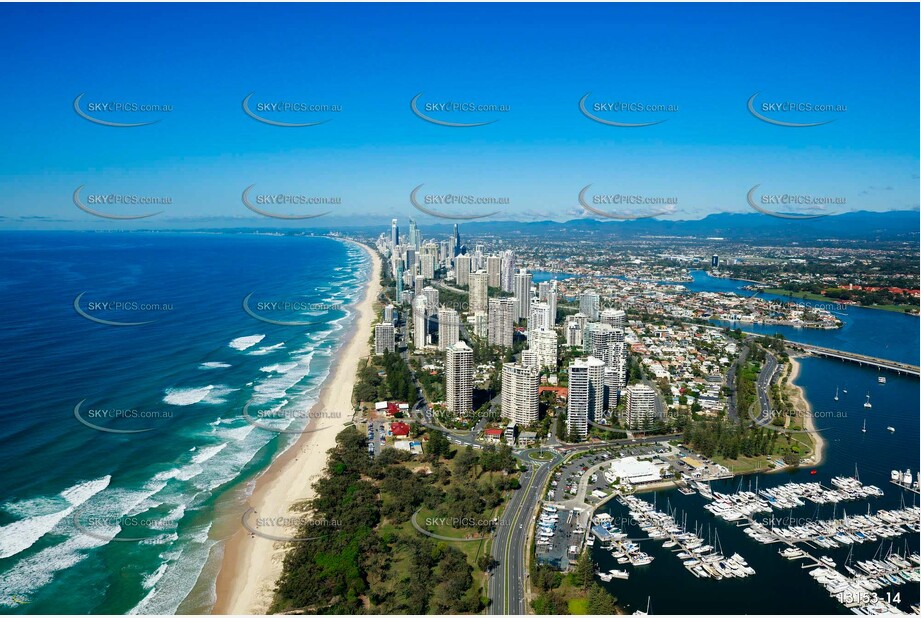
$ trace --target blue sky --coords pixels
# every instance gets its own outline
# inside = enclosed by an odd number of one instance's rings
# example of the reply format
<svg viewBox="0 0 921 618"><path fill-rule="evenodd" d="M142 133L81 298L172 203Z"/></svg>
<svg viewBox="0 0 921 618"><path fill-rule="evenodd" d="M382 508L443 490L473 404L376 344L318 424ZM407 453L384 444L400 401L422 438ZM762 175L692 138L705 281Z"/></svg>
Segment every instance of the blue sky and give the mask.
<svg viewBox="0 0 921 618"><path fill-rule="evenodd" d="M918 4L715 4L267 5L1 5L0 48L3 52L7 113L0 115L0 187L4 196L0 226L61 226L106 223L76 209L70 196L78 185L88 193L168 196L172 201L160 216L144 220L144 227L169 227L176 218L253 220L239 198L249 184L264 192L341 197L333 216L349 221L420 215L409 203L409 190L424 182L424 192L508 197L500 218L569 219L585 215L576 197L588 183L596 193L678 198L672 218L699 218L715 212L751 212L744 196L757 183L766 192L845 197L847 204L836 211L918 208L919 121ZM95 115L119 123L159 119L156 124L135 128L107 128L80 118L73 110L73 99L82 92L86 102L118 101L172 105L171 113ZM282 128L259 123L243 114L241 100L252 92L254 102L287 101L339 105L342 112L262 115L290 122L332 120L316 127ZM439 119L466 122L498 120L484 127L458 128L430 124L411 114L410 99L422 91L421 102L462 101L509 106L509 112L430 115ZM794 122L835 121L819 127L787 128L760 121L747 112L746 101L758 91L758 103L787 101L846 105L845 112L775 113L773 117ZM588 119L579 111L578 100L591 91L589 103L618 101L677 106L676 113L609 113L604 117L624 122L667 121L643 128L610 127ZM280 206L277 212L306 212L315 207ZM123 205L107 212L139 212Z"/></svg>

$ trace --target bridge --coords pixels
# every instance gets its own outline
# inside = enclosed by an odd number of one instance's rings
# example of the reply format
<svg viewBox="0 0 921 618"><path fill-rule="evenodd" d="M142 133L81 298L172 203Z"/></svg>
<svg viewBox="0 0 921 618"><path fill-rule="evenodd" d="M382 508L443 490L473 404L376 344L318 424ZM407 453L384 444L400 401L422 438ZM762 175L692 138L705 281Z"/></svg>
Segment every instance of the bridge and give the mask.
<svg viewBox="0 0 921 618"><path fill-rule="evenodd" d="M921 371L918 366L864 355L797 342L785 340L785 345L818 356L837 359L844 361L885 369L900 374L907 374L921 377Z"/></svg>

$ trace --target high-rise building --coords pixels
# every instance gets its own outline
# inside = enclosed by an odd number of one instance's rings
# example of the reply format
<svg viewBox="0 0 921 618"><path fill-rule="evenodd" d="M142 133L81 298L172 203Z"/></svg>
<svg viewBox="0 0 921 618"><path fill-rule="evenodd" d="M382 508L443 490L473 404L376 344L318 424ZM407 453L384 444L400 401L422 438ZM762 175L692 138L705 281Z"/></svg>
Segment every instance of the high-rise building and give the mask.
<svg viewBox="0 0 921 618"><path fill-rule="evenodd" d="M469 315L467 319L475 336L481 338L486 338L488 335L488 317L486 312L474 312Z"/></svg>
<svg viewBox="0 0 921 618"><path fill-rule="evenodd" d="M436 263L436 256L431 254L423 254L421 257L421 269L423 277L430 280L434 278Z"/></svg>
<svg viewBox="0 0 921 618"><path fill-rule="evenodd" d="M601 360L608 364L610 360L610 353L611 345L614 340L614 329L608 324L594 322L587 324L583 334L583 349L585 353Z"/></svg>
<svg viewBox="0 0 921 618"><path fill-rule="evenodd" d="M400 300L402 305L409 305L411 306L415 296L413 290L404 290L401 294Z"/></svg>
<svg viewBox="0 0 921 618"><path fill-rule="evenodd" d="M461 250L461 244L458 224L454 224L453 244L452 253L452 257L460 256Z"/></svg>
<svg viewBox="0 0 921 618"><path fill-rule="evenodd" d="M389 304L384 307L383 314L383 321L387 323L394 324L397 320L397 312L395 307L393 304Z"/></svg>
<svg viewBox="0 0 921 618"><path fill-rule="evenodd" d="M489 287L498 288L501 286L501 256L488 256L486 259L486 268L488 276L488 283Z"/></svg>
<svg viewBox="0 0 921 618"><path fill-rule="evenodd" d="M548 293L546 302L549 306L550 310L551 321L551 325L555 325L557 318L557 305L558 295L557 290L553 289Z"/></svg>
<svg viewBox="0 0 921 618"><path fill-rule="evenodd" d="M653 388L645 384L634 384L626 387L626 402L624 416L624 424L631 429L640 429L647 428L657 419L656 393Z"/></svg>
<svg viewBox="0 0 921 618"><path fill-rule="evenodd" d="M387 351L391 352L395 351L395 332L393 322L383 322L375 325L375 354L380 355Z"/></svg>
<svg viewBox="0 0 921 618"><path fill-rule="evenodd" d="M529 348L537 353L540 368L547 368L553 371L557 370L558 342L558 337L555 330L544 328L529 331Z"/></svg>
<svg viewBox="0 0 921 618"><path fill-rule="evenodd" d="M401 299L403 290L403 272L402 263L400 262L397 266L395 277L395 298L398 302Z"/></svg>
<svg viewBox="0 0 921 618"><path fill-rule="evenodd" d="M551 317L551 313L549 304L541 302L531 303L527 326L529 333L534 330L552 328L553 324Z"/></svg>
<svg viewBox="0 0 921 618"><path fill-rule="evenodd" d="M414 278L414 294L417 296L421 296L424 285L424 277L421 275L416 275Z"/></svg>
<svg viewBox="0 0 921 618"><path fill-rule="evenodd" d="M439 299L439 290L430 286L423 287L422 294L426 300L428 313L432 315L437 311L440 304Z"/></svg>
<svg viewBox="0 0 921 618"><path fill-rule="evenodd" d="M566 345L572 347L583 347L583 332L580 324L577 320L568 319L565 326ZM574 316L568 316L571 318Z"/></svg>
<svg viewBox="0 0 921 618"><path fill-rule="evenodd" d="M503 291L512 292L514 291L514 279L516 271L516 262L514 252L510 250L506 250L502 255L501 268L502 275L501 280L501 287Z"/></svg>
<svg viewBox="0 0 921 618"><path fill-rule="evenodd" d="M539 370L540 366L540 360L536 351L531 349L524 349L520 354L520 364L536 368Z"/></svg>
<svg viewBox="0 0 921 618"><path fill-rule="evenodd" d="M512 347L513 342L514 324L514 304L511 298L491 298L488 302L488 344L504 347Z"/></svg>
<svg viewBox="0 0 921 618"><path fill-rule="evenodd" d="M415 249L419 249L418 236L418 231L415 219L409 218L409 228L408 235L407 244Z"/></svg>
<svg viewBox="0 0 921 618"><path fill-rule="evenodd" d="M427 302L424 296L417 296L413 301L413 341L415 349L422 349L428 344L428 315Z"/></svg>
<svg viewBox="0 0 921 618"><path fill-rule="evenodd" d="M567 415L567 432L571 435L581 439L587 437L589 421L593 422L602 414L604 399L604 371L605 363L591 356L586 359L577 359L572 362L569 368L568 406Z"/></svg>
<svg viewBox="0 0 921 618"><path fill-rule="evenodd" d="M522 426L533 425L539 421L539 399L538 395L539 375L536 367L512 363L503 364L501 404L502 417L508 419L517 425Z"/></svg>
<svg viewBox="0 0 921 618"><path fill-rule="evenodd" d="M439 350L444 350L449 346L455 344L459 339L459 316L456 310L448 308L442 308L438 310L438 346Z"/></svg>
<svg viewBox="0 0 921 618"><path fill-rule="evenodd" d="M592 289L584 291L580 296L580 312L588 316L588 320L593 322L598 321L600 308L600 296Z"/></svg>
<svg viewBox="0 0 921 618"><path fill-rule="evenodd" d="M396 247L400 244L398 224L398 219L392 219L391 228L391 248L395 253Z"/></svg>
<svg viewBox="0 0 921 618"><path fill-rule="evenodd" d="M711 260L711 266L714 270L719 268L719 256L715 254L713 254Z"/></svg>
<svg viewBox="0 0 921 618"><path fill-rule="evenodd" d="M514 296L518 301L518 312L515 319L527 319L530 307L532 275L523 267L514 277Z"/></svg>
<svg viewBox="0 0 921 618"><path fill-rule="evenodd" d="M620 386L618 371L610 367L605 367L604 372L604 411L613 410L617 406L619 399Z"/></svg>
<svg viewBox="0 0 921 618"><path fill-rule="evenodd" d="M469 285L469 279L471 271L471 256L459 255L454 259L455 281L458 286L465 286Z"/></svg>
<svg viewBox="0 0 921 618"><path fill-rule="evenodd" d="M600 322L621 329L626 325L626 315L623 309L607 308L600 312Z"/></svg>
<svg viewBox="0 0 921 618"><path fill-rule="evenodd" d="M488 288L488 276L485 271L479 270L470 274L469 279L469 308L471 312L487 312Z"/></svg>
<svg viewBox="0 0 921 618"><path fill-rule="evenodd" d="M445 377L445 388L447 411L457 417L468 417L472 412L473 364L473 351L462 340L446 348Z"/></svg>

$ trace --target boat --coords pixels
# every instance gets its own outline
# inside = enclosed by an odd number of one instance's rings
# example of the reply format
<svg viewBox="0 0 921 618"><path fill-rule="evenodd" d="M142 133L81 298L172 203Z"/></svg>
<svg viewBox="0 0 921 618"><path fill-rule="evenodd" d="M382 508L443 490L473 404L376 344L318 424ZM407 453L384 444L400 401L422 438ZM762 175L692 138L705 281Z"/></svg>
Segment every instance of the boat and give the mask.
<svg viewBox="0 0 921 618"><path fill-rule="evenodd" d="M913 478L910 469L906 469L902 477L902 482L904 485L911 486Z"/></svg>
<svg viewBox="0 0 921 618"><path fill-rule="evenodd" d="M846 393L848 392L846 388L842 389L842 391L844 394L848 394Z"/></svg>
<svg viewBox="0 0 921 618"><path fill-rule="evenodd" d="M887 430L891 432L895 432L895 428L891 426L887 426Z"/></svg>
<svg viewBox="0 0 921 618"><path fill-rule="evenodd" d="M834 397L834 400L837 401L839 400L838 389L836 386L836 393Z"/></svg>
<svg viewBox="0 0 921 618"><path fill-rule="evenodd" d="M891 481L894 482L899 483L901 480L901 472L898 470L892 470L891 473Z"/></svg>
<svg viewBox="0 0 921 618"><path fill-rule="evenodd" d="M649 596L647 602L647 606L646 611L638 610L637 610L632 614L635 615L648 615L650 607L651 600L651 596Z"/></svg>
<svg viewBox="0 0 921 618"><path fill-rule="evenodd" d="M866 433L866 422L864 418L862 430L860 430L864 433Z"/></svg>
<svg viewBox="0 0 921 618"><path fill-rule="evenodd" d="M603 573L599 572L596 572L596 575L604 582L610 582L612 579L614 577L610 574Z"/></svg>
<svg viewBox="0 0 921 618"><path fill-rule="evenodd" d="M862 405L866 408L872 408L872 405L870 401L870 396L868 392L866 396L866 402Z"/></svg>
<svg viewBox="0 0 921 618"><path fill-rule="evenodd" d="M886 384L887 379L883 376L879 376L878 379L878 383L881 384Z"/></svg>
<svg viewBox="0 0 921 618"><path fill-rule="evenodd" d="M609 576L614 578L621 579L628 579L630 574L629 572L625 570L611 569L609 572Z"/></svg>

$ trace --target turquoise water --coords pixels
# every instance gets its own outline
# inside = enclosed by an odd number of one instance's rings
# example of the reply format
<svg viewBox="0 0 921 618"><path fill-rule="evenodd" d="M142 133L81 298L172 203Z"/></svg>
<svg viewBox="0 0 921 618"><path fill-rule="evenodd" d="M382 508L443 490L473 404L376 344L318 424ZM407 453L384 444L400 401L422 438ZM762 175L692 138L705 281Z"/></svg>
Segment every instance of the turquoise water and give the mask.
<svg viewBox="0 0 921 618"><path fill-rule="evenodd" d="M5 613L174 613L192 589L217 543L213 522L215 505L231 492L247 490L254 477L298 435L254 426L243 418L243 407L250 399L258 410L309 410L342 340L369 272L369 257L356 245L325 238L219 234L4 233L0 251L4 364L0 483L0 605ZM270 428L296 430L306 416L294 414L265 421ZM73 302L83 292L78 306L90 316L114 322L152 322L138 326L110 326L79 316ZM93 416L95 411L138 410L144 418ZM253 313L293 326L263 322L243 311L243 299L249 294ZM206 586L191 605L206 611L213 592ZM114 433L88 427L74 416L78 414L99 428L137 433ZM122 309L98 308L100 302L122 302ZM270 308L272 303L292 303L287 309Z"/></svg>

